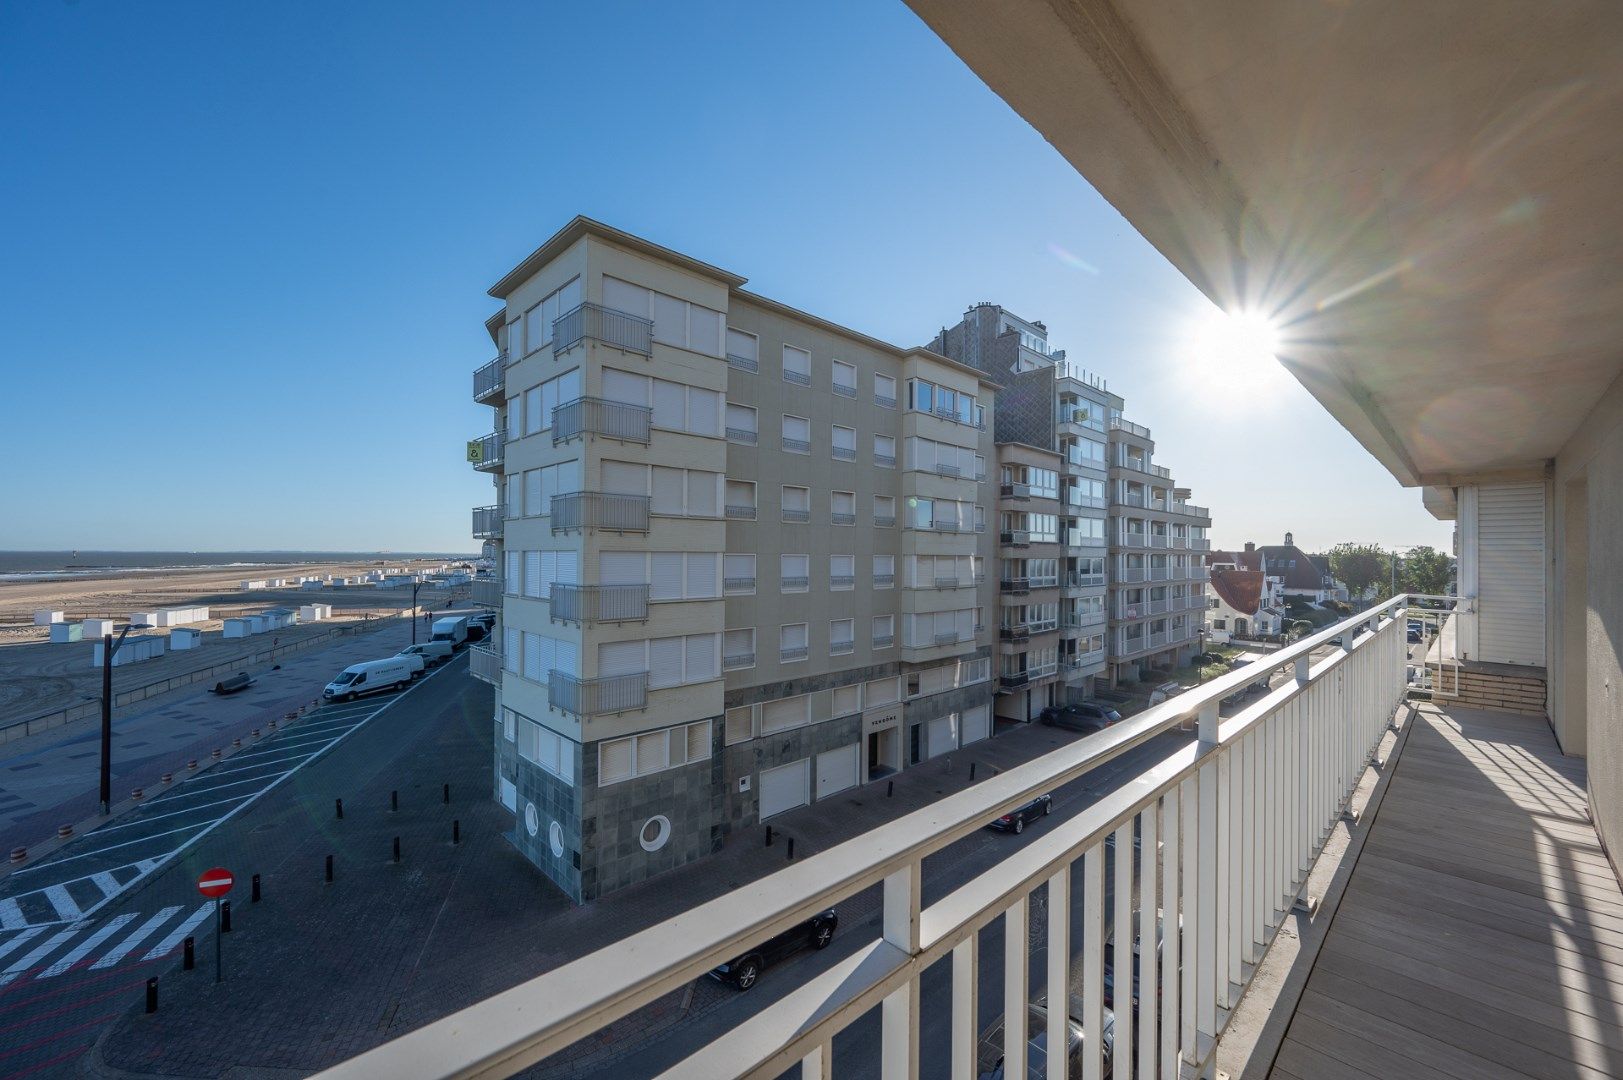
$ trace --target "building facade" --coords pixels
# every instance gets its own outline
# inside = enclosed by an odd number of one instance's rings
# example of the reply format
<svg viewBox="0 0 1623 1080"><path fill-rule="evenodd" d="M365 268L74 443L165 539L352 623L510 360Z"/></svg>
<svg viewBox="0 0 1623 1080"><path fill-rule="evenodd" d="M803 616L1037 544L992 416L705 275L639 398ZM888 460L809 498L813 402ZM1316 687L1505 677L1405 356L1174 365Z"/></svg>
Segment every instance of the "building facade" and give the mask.
<svg viewBox="0 0 1623 1080"><path fill-rule="evenodd" d="M495 431L469 444L469 460L494 480L494 502L473 515L500 568L500 624L491 646L474 653L473 672L496 685L495 796L514 815L513 842L574 900L584 901L717 850L729 832L990 735L996 583L986 568L995 553L991 378L982 370L924 350L897 348L743 290L745 279L614 229L578 217L491 288L504 307L485 324L499 356L475 373L475 399L495 409Z"/></svg>

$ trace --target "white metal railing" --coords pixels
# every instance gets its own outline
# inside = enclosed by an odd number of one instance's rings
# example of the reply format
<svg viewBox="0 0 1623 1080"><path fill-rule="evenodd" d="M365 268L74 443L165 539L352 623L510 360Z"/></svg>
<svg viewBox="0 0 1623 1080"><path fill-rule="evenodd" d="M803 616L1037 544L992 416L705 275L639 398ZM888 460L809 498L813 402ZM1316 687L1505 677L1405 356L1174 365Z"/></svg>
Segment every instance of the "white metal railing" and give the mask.
<svg viewBox="0 0 1623 1080"><path fill-rule="evenodd" d="M550 606L550 620L582 623L646 621L648 617L650 589L648 584L626 584L590 585L555 583L551 585Z"/></svg>
<svg viewBox="0 0 1623 1080"><path fill-rule="evenodd" d="M503 662L501 653L488 646L475 644L469 647L471 676L496 686L500 686Z"/></svg>
<svg viewBox="0 0 1623 1080"><path fill-rule="evenodd" d="M473 372L473 397L475 401L483 402L488 398L493 399L490 404L499 404L505 391L505 355L499 355Z"/></svg>
<svg viewBox="0 0 1623 1080"><path fill-rule="evenodd" d="M879 919L846 927L844 957L809 975L667 1068L666 1078L774 1076L799 1064L805 1077L828 1077L834 1037L879 1005L878 1072L888 1080L917 1076L923 1012L943 1009L951 1017L950 1054L954 1077L976 1076L981 930L1001 920L1004 940L1041 942L1003 954L1002 1013L1026 1016L1033 953L1053 986L1080 984L1081 1028L1101 1031L1106 929L1116 942L1165 940L1140 968L1139 999L1160 1006L1119 1010L1114 1033L1114 1075L1154 1076L1204 1073L1253 971L1305 886L1309 871L1405 695L1405 596L1401 596L1033 761L1012 768L428 1025L328 1070L327 1077L511 1075L571 1046L716 966L877 884L881 890ZM1010 811L1193 719L1197 738L1172 747L1078 814L1045 827L991 868L926 904L922 888L924 860ZM1293 675L1228 719L1218 716L1221 699L1281 668ZM1102 1041L1086 1037L1080 1047L1084 1077L1103 1076ZM1006 1039L1005 1076L1027 1076L1026 1041ZM1051 1010L1047 1045L1067 1045L1066 1010ZM941 960L949 964L951 986L923 986L924 973ZM1310 655L1334 637L1345 643L1314 664ZM1033 915L1047 920L1046 940L1031 933Z"/></svg>
<svg viewBox="0 0 1623 1080"><path fill-rule="evenodd" d="M592 339L630 352L652 357L652 320L593 303L583 303L553 321L553 349L555 357L583 340Z"/></svg>
<svg viewBox="0 0 1623 1080"><path fill-rule="evenodd" d="M475 577L470 586L470 599L473 604L487 608L499 608L502 604L502 582L494 577Z"/></svg>
<svg viewBox="0 0 1623 1080"><path fill-rule="evenodd" d="M506 514L504 505L495 505L473 508L471 524L472 536L477 539L490 539L502 536Z"/></svg>
<svg viewBox="0 0 1623 1080"><path fill-rule="evenodd" d="M588 434L596 434L620 441L650 444L651 411L649 407L593 397L582 397L554 406L552 420L552 443L557 445Z"/></svg>
<svg viewBox="0 0 1623 1080"><path fill-rule="evenodd" d="M585 679L554 669L548 672L548 695L551 706L564 713L584 718L599 715L645 709L647 705L649 673L642 672Z"/></svg>
<svg viewBox="0 0 1623 1080"><path fill-rule="evenodd" d="M553 494L550 505L552 532L593 529L620 532L648 532L651 498L647 496L587 491Z"/></svg>

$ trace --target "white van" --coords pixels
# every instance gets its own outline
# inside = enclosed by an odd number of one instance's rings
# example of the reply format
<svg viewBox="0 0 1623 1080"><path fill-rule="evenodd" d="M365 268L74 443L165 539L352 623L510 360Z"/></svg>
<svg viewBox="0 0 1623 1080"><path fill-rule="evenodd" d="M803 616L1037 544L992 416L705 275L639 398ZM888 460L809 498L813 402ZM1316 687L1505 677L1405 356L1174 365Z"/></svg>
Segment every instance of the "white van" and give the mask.
<svg viewBox="0 0 1623 1080"><path fill-rule="evenodd" d="M346 668L323 689L323 698L329 701L347 701L371 693L405 687L412 681L414 665L406 658L393 657L386 659L361 662Z"/></svg>
<svg viewBox="0 0 1623 1080"><path fill-rule="evenodd" d="M448 616L435 620L432 625L431 641L449 643L453 649L461 647L467 640L468 616Z"/></svg>
<svg viewBox="0 0 1623 1080"><path fill-rule="evenodd" d="M450 643L441 641L432 641L408 646L397 655L404 656L414 655L422 658L425 665L431 666L448 661L452 658L453 649Z"/></svg>

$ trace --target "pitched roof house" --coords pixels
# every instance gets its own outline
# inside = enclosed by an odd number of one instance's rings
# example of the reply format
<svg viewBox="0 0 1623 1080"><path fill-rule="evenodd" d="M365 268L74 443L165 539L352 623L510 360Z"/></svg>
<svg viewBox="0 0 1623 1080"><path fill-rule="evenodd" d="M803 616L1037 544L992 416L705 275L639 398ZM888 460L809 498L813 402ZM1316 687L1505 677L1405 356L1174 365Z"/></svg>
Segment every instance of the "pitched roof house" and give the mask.
<svg viewBox="0 0 1623 1080"><path fill-rule="evenodd" d="M1226 642L1234 636L1265 636L1281 633L1284 613L1270 604L1277 596L1278 585L1260 570L1219 567L1210 572L1212 603L1206 613L1209 641Z"/></svg>

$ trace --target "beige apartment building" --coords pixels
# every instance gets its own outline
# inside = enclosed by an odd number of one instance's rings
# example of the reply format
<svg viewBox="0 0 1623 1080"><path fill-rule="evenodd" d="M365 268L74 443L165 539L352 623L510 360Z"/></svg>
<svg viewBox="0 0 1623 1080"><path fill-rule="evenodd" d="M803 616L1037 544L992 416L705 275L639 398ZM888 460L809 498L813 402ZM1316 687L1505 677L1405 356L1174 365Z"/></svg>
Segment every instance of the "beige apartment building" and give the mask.
<svg viewBox="0 0 1623 1080"><path fill-rule="evenodd" d="M475 399L494 407L494 432L469 444L470 461L493 479L492 505L474 510L474 533L492 544L501 580L479 586L502 613L492 643L474 653L473 672L496 686L495 797L514 815L513 842L578 902L715 851L729 832L990 736L997 583L986 571L997 544L991 414L997 383L983 371L922 349L901 349L743 290L746 279L585 218L576 218L490 289L504 307L485 324L499 355L474 374Z"/></svg>

